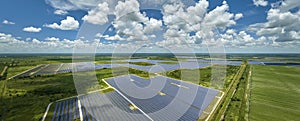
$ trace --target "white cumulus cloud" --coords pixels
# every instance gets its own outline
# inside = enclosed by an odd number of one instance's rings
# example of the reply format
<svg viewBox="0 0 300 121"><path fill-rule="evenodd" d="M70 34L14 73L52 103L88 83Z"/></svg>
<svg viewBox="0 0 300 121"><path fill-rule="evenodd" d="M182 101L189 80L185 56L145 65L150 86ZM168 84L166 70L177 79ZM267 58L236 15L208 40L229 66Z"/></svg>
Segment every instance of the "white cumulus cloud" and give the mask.
<svg viewBox="0 0 300 121"><path fill-rule="evenodd" d="M257 6L267 6L268 5L268 1L262 0L253 0L254 5Z"/></svg>
<svg viewBox="0 0 300 121"><path fill-rule="evenodd" d="M52 41L59 41L61 39L54 37L48 37L46 38L45 39L45 40Z"/></svg>
<svg viewBox="0 0 300 121"><path fill-rule="evenodd" d="M28 27L23 28L23 31L27 32L31 32L36 33L41 31L42 29L41 28L37 28L32 26Z"/></svg>
<svg viewBox="0 0 300 121"><path fill-rule="evenodd" d="M220 28L225 28L236 24L237 23L233 20L234 18L234 14L228 12L229 8L228 4L224 1L223 0L223 5L219 6L217 6L217 7L206 14L203 21L206 26L208 26Z"/></svg>
<svg viewBox="0 0 300 121"><path fill-rule="evenodd" d="M104 35L106 36L102 36L107 40L125 40L125 39L120 37L119 35L112 36Z"/></svg>
<svg viewBox="0 0 300 121"><path fill-rule="evenodd" d="M47 4L48 4L57 9L68 10L80 10L78 9L84 10L88 10L96 6L100 3L106 2L106 1L111 3L115 3L120 0L108 0L110 1L106 0L45 0Z"/></svg>
<svg viewBox="0 0 300 121"><path fill-rule="evenodd" d="M237 20L238 20L243 17L243 14L241 13L237 13L239 14L236 14L234 19Z"/></svg>
<svg viewBox="0 0 300 121"><path fill-rule="evenodd" d="M284 12L296 7L299 7L300 5L300 0L285 0L281 2L281 7L280 5L279 9Z"/></svg>
<svg viewBox="0 0 300 121"><path fill-rule="evenodd" d="M36 44L42 43L37 39L35 37L33 40L32 38L32 42Z"/></svg>
<svg viewBox="0 0 300 121"><path fill-rule="evenodd" d="M258 23L250 25L248 29L251 31L255 31L258 36L266 36L274 38L277 38L273 41L281 42L294 41L299 40L299 38L290 35L295 35L295 32L299 32L300 30L299 25L300 27L300 14L289 12L291 11L282 11L279 9L272 8L268 11L267 16L267 22L263 23Z"/></svg>
<svg viewBox="0 0 300 121"><path fill-rule="evenodd" d="M139 2L136 0L127 0L124 2L119 1L115 8L115 14L117 19L118 19L123 16L128 14L129 13L135 12L139 12Z"/></svg>
<svg viewBox="0 0 300 121"><path fill-rule="evenodd" d="M160 30L162 26L162 21L160 20L155 19L151 18L150 19L150 20L146 22L146 27L144 28L144 32L147 33L151 33L157 30Z"/></svg>
<svg viewBox="0 0 300 121"><path fill-rule="evenodd" d="M54 14L60 15L64 15L68 14L68 11L59 9L57 10L56 11L55 9Z"/></svg>
<svg viewBox="0 0 300 121"><path fill-rule="evenodd" d="M72 17L71 16L67 16L66 19L62 20L61 20L60 24L56 23L50 24L46 24L43 26L54 29L67 30L77 30L79 27L79 22Z"/></svg>
<svg viewBox="0 0 300 121"><path fill-rule="evenodd" d="M2 20L4 21L2 23L4 24L8 24L12 25L16 23L6 20Z"/></svg>
<svg viewBox="0 0 300 121"><path fill-rule="evenodd" d="M94 24L98 24L100 25L104 24L108 22L108 15L110 11L110 10L107 3L105 1L104 3L98 4L99 5L95 8L89 11L88 10L88 15L86 15L81 19L83 20L90 23Z"/></svg>

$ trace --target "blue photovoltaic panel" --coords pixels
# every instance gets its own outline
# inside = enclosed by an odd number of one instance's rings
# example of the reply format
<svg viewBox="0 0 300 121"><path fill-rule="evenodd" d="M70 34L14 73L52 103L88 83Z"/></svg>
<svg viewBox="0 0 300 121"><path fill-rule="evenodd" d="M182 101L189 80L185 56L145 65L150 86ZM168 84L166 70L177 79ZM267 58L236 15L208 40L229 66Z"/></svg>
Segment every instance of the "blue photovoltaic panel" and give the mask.
<svg viewBox="0 0 300 121"><path fill-rule="evenodd" d="M133 64L101 64L95 65L95 64L91 62L87 62L69 63L55 64L41 65L15 77L14 78L39 75L50 75L62 73L78 72L85 71L92 71L96 69L110 68L119 67L127 67L136 69L152 73L156 73L170 71L180 69L191 69L202 68L210 65L206 64L197 64L197 62L180 62L180 64L161 64L158 62L164 62L166 61L156 60L148 60L140 59L138 60L131 60L131 62L149 62L157 65L149 66L141 66Z"/></svg>
<svg viewBox="0 0 300 121"><path fill-rule="evenodd" d="M151 120L143 114L140 110L132 110L128 107L130 103L119 94L116 91L108 93L104 94L100 94L99 92L90 94L88 95L80 96L81 108L83 119L85 121L101 121L114 120L131 121L135 120L140 121L144 121ZM78 101L78 98L73 98L67 100L61 101L56 103L53 117L52 118L53 121L62 121L73 120L79 118L79 109L77 101Z"/></svg>
<svg viewBox="0 0 300 121"><path fill-rule="evenodd" d="M91 115L88 116L91 119L100 120L98 121L115 120L130 121L135 120L144 121L151 120L148 118L138 110L132 110L128 107L130 103L121 96L121 95L114 91L106 94L95 93L83 96L80 97L81 101L81 104L85 107L84 112Z"/></svg>
<svg viewBox="0 0 300 121"><path fill-rule="evenodd" d="M151 120L140 111L144 112L148 115L154 120L175 120L190 121L197 120L202 113L215 97L219 91L199 86L181 81L161 76L154 77L149 80L145 79L132 75L126 76L121 76L113 78L107 79L107 82L118 90L127 98L142 110L132 110L129 108L130 102L128 101L117 92L116 91L107 93L108 94L93 93L88 95L80 96L81 107L83 119L85 121L108 120L120 120L124 121L141 120ZM74 98L67 100L56 103L54 113L52 120L58 121L63 120L71 120L79 118L78 98ZM149 93L157 93L152 97L144 99L137 98L127 94L120 89L116 83L116 81L122 81L122 85L128 86L127 89L132 89L132 93L139 95L143 95ZM129 86L136 86L142 88L150 88L147 92L133 90L134 88ZM163 87L159 88L159 85L155 85L152 81L164 83ZM157 89L167 95L163 96L158 94ZM180 87L175 85L180 85L186 87L184 88ZM127 84L132 83L133 85ZM154 86L150 85L154 84Z"/></svg>
<svg viewBox="0 0 300 121"><path fill-rule="evenodd" d="M52 117L52 121L66 121L70 120L71 121L77 118L79 118L78 109L78 103L76 102L77 100L77 98L72 98L70 99L58 102L56 102L56 106ZM73 107L77 107L76 109Z"/></svg>
<svg viewBox="0 0 300 121"><path fill-rule="evenodd" d="M127 76L123 76L107 79L107 82L118 90L141 109L142 110L149 115L152 119L157 120L178 120L176 119L183 120L197 120L203 111L211 102L219 92L219 91L199 86L193 84L187 83L181 81L168 78L162 76L158 76L148 80L132 75ZM118 83L126 87L121 88L132 89L132 93L139 95L143 95L146 94L142 91L134 91L135 87L132 86L145 87L150 85L151 81L160 81L165 84L161 91L167 95L163 96L158 94L152 97L146 99L142 99L134 97L128 94L128 91L124 92L117 84L116 81L123 81ZM181 88L173 84L184 86L186 88ZM153 93L152 90L158 90L154 88L147 90ZM167 111L160 111L166 108L170 110ZM186 112L179 112L183 109L186 109ZM170 107L170 104L177 105L173 107ZM123 85L123 83L127 83L127 85ZM158 111L161 113L154 113ZM133 83L134 85L128 84ZM182 117L175 117L180 116Z"/></svg>

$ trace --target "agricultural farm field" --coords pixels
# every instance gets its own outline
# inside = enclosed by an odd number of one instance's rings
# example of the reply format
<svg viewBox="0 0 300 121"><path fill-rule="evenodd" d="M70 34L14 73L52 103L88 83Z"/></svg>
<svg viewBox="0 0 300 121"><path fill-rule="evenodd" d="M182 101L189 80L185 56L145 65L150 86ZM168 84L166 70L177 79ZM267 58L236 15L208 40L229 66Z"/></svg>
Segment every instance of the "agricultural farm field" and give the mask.
<svg viewBox="0 0 300 121"><path fill-rule="evenodd" d="M300 96L299 98L300 93L299 88L300 90L300 83L299 81L300 77L299 73L300 71L300 67L282 66L261 66L255 65L253 68L251 84L251 92L250 105L249 120L279 120L283 121L292 120L299 120L300 112Z"/></svg>

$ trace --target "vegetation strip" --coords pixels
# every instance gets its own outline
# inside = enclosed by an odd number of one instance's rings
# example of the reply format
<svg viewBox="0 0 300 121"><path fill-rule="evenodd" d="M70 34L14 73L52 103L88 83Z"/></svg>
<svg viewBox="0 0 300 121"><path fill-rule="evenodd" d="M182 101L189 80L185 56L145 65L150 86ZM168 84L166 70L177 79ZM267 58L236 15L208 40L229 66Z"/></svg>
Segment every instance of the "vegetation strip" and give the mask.
<svg viewBox="0 0 300 121"><path fill-rule="evenodd" d="M8 68L8 66L5 66L0 75L0 77L3 77L5 74Z"/></svg>
<svg viewBox="0 0 300 121"><path fill-rule="evenodd" d="M243 63L240 67L240 68L236 74L234 76L232 81L226 90L224 95L222 99L221 100L221 104L220 102L217 108L213 114L212 118L208 120L218 121L222 119L225 112L231 100L232 95L233 95L236 90L237 84L239 83L239 79L241 78L243 73L244 73L246 65L244 64Z"/></svg>
<svg viewBox="0 0 300 121"><path fill-rule="evenodd" d="M224 114L225 121L226 120L238 120L242 121L246 120L245 117L246 114L248 113L246 108L247 106L247 88L249 79L249 75L250 71L249 72L250 66L251 65L247 65L245 70L242 76L239 80L239 82L237 85L236 89L226 110Z"/></svg>
<svg viewBox="0 0 300 121"><path fill-rule="evenodd" d="M251 94L250 85L252 77L252 72L253 68L252 65L250 65L249 70L249 74L248 76L246 86L247 84L245 91L246 89L245 94L245 98L244 96L245 100L245 110L246 114L245 112L245 118L243 118L247 121L249 121L250 104L250 98Z"/></svg>
<svg viewBox="0 0 300 121"><path fill-rule="evenodd" d="M44 121L45 120L51 105L52 105L53 102L50 102L52 103L48 103L50 104L48 105L43 117L42 121Z"/></svg>

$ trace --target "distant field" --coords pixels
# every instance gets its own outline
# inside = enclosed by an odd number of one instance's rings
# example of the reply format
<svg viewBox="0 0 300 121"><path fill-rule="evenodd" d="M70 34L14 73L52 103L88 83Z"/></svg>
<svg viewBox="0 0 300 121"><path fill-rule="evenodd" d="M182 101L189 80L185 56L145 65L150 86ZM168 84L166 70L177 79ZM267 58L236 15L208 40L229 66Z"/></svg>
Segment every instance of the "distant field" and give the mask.
<svg viewBox="0 0 300 121"><path fill-rule="evenodd" d="M299 71L300 73L300 67L296 67L274 66L261 66L255 65L253 71L252 81L252 85L250 105L250 111L249 115L251 120L273 120L284 121L299 120L300 112L300 96L299 98L300 92L300 81L299 83L300 76Z"/></svg>

